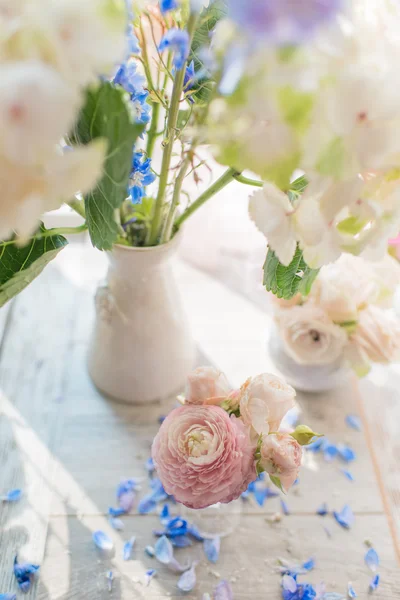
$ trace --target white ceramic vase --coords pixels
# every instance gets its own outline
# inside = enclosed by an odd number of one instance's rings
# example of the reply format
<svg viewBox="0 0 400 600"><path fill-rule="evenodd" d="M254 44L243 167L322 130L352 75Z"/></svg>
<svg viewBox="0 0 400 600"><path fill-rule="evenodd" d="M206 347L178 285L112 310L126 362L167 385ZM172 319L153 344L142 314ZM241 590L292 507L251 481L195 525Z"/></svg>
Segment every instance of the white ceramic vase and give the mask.
<svg viewBox="0 0 400 600"><path fill-rule="evenodd" d="M351 372L349 368L344 365L342 360L338 360L326 365L303 365L296 362L288 355L283 344L277 328L275 324L271 329L268 346L269 355L279 371L288 383L293 386L296 390L304 392L316 392L314 393L329 391L346 384L350 376Z"/></svg>
<svg viewBox="0 0 400 600"><path fill-rule="evenodd" d="M106 284L98 289L96 296L96 319L89 351L88 363L90 376L98 389L106 395L118 401L131 404L142 404L164 399L182 390L187 376L193 368L195 360L195 345L189 329L172 269L171 261L176 251L180 236L178 235L168 243L156 247L138 248L116 245L108 255L109 265Z"/></svg>

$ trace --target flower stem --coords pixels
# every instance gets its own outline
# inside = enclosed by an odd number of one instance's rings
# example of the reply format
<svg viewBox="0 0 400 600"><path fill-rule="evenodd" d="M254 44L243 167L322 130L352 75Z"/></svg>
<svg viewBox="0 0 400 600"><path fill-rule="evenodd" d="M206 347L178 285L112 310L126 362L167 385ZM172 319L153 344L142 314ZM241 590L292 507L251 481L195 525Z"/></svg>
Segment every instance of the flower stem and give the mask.
<svg viewBox="0 0 400 600"><path fill-rule="evenodd" d="M256 180L251 179L244 176L239 173L238 175L234 176L234 179L239 182L243 184L244 184L257 187L263 187L264 183L264 182Z"/></svg>
<svg viewBox="0 0 400 600"><path fill-rule="evenodd" d="M240 175L240 172L233 168L228 168L223 175L192 203L182 214L176 221L175 224L176 228L179 228L188 217L189 217L200 207L208 200L229 184L231 182L235 180L238 175Z"/></svg>
<svg viewBox="0 0 400 600"><path fill-rule="evenodd" d="M190 159L188 154L183 161L175 182L173 195L171 204L162 234L161 238L161 242L164 243L169 241L173 232L173 226L175 214L178 204L179 206L182 185L188 169L190 164Z"/></svg>
<svg viewBox="0 0 400 600"><path fill-rule="evenodd" d="M152 115L150 127L148 133L146 152L147 156L151 158L154 150L154 147L157 135L157 130L159 118L160 107L160 103L156 102L153 102Z"/></svg>
<svg viewBox="0 0 400 600"><path fill-rule="evenodd" d="M37 234L33 236L29 241L41 239L58 235L78 234L83 232L87 230L87 224L82 225L77 227L67 227L53 228ZM2 247L16 244L16 239L12 239L14 240L0 241L0 246Z"/></svg>
<svg viewBox="0 0 400 600"><path fill-rule="evenodd" d="M168 179L169 170L171 162L173 147L174 142L180 101L182 95L187 59L182 68L176 71L167 123L166 134L163 141L164 148L160 175L158 192L156 200L151 230L149 240L149 246L156 245L159 239L161 221L162 219L163 206ZM187 29L189 36L189 48L190 48L197 20L197 14L191 13L189 17Z"/></svg>
<svg viewBox="0 0 400 600"><path fill-rule="evenodd" d="M75 199L69 202L68 201L68 206L71 208L78 214L85 219L86 218L84 202L81 200Z"/></svg>

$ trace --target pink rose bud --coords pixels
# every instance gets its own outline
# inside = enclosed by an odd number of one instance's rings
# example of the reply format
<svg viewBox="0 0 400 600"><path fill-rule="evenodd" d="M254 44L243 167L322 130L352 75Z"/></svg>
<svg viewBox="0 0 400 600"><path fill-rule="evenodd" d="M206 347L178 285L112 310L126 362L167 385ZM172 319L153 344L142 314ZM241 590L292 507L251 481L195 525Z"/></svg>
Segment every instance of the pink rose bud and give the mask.
<svg viewBox="0 0 400 600"><path fill-rule="evenodd" d="M286 414L295 405L295 390L282 379L274 375L266 373L250 379L241 387L240 410L240 414L245 424L252 427L253 433L258 435L263 434L267 434L271 431L277 431L283 418Z"/></svg>
<svg viewBox="0 0 400 600"><path fill-rule="evenodd" d="M224 373L213 367L209 366L200 367L193 371L188 377L185 392L185 400L187 404L203 404L206 400L213 399L215 404L217 404L228 396L232 389Z"/></svg>
<svg viewBox="0 0 400 600"><path fill-rule="evenodd" d="M152 446L152 454L158 475L167 493L173 495L177 501L191 508L197 509L204 508L219 502L227 503L239 497L247 488L250 482L256 479L255 456L255 445L251 443L248 430L239 418L229 415L219 406L205 406L185 405L172 411L163 422Z"/></svg>
<svg viewBox="0 0 400 600"><path fill-rule="evenodd" d="M262 469L266 471L268 474L279 478L283 488L287 491L292 486L298 475L301 464L302 454L302 448L298 442L289 434L285 433L277 433L279 434L268 435L263 437L262 443L260 451L261 457L259 463Z"/></svg>

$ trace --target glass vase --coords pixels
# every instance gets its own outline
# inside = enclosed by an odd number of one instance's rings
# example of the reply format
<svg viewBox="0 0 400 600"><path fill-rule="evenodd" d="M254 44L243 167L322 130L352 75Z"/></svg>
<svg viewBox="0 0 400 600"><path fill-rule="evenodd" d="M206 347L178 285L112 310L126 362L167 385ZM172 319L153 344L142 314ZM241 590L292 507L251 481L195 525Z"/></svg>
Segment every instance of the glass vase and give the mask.
<svg viewBox="0 0 400 600"><path fill-rule="evenodd" d="M225 537L233 533L240 523L242 510L242 506L243 500L240 498L227 504L218 503L206 508L196 510L182 506L180 512L183 518L187 520L190 525L195 525L199 532L204 538Z"/></svg>

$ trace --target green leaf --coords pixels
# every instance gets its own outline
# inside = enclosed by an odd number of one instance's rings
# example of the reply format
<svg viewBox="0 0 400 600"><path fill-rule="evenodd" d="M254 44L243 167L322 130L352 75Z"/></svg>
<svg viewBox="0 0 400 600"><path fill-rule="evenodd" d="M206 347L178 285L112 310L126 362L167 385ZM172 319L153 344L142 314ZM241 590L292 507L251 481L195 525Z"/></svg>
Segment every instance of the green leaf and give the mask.
<svg viewBox="0 0 400 600"><path fill-rule="evenodd" d="M0 307L20 292L32 282L43 270L48 263L55 258L59 251L68 244L67 240L61 235L50 235L52 230L46 230L42 223L35 235L45 234L45 237L38 237L31 240L26 246L22 247L13 242L12 240L0 242Z"/></svg>
<svg viewBox="0 0 400 600"><path fill-rule="evenodd" d="M120 207L126 197L134 144L144 128L143 124L134 123L126 92L109 82L103 81L98 87L88 89L85 104L80 113L73 137L79 143L86 144L97 138L105 138L108 142L108 150L104 166L104 175L97 185L85 198L86 219L92 243L96 247L101 250L110 250L118 235L119 229L114 217L114 211Z"/></svg>
<svg viewBox="0 0 400 600"><path fill-rule="evenodd" d="M314 433L311 428L305 425L300 425L296 427L295 431L290 434L299 444L303 446L308 445L313 442L313 438L323 437L323 434Z"/></svg>
<svg viewBox="0 0 400 600"><path fill-rule="evenodd" d="M309 183L306 177L305 176L301 176L298 178L290 184L290 191L294 192L298 194L302 194L305 190Z"/></svg>
<svg viewBox="0 0 400 600"><path fill-rule="evenodd" d="M272 475L269 475L271 481L278 489L284 493L286 493L282 485L280 478Z"/></svg>
<svg viewBox="0 0 400 600"><path fill-rule="evenodd" d="M199 55L201 49L209 47L211 42L211 34L219 21L227 15L227 7L226 0L216 0L203 10L200 16L200 24L197 28L194 34L189 61L194 60L195 74L204 70L204 66ZM198 81L199 87L198 91L194 91L192 95L197 104L207 104L209 100L215 83L211 77L203 77Z"/></svg>
<svg viewBox="0 0 400 600"><path fill-rule="evenodd" d="M267 256L264 266L264 278L263 283L267 290L275 294L278 298L282 298L288 300L300 293L304 296L308 295L311 289L313 283L320 269L310 269L304 260L302 251L298 245L293 259L289 266L284 266L279 260L274 252L269 248Z"/></svg>

